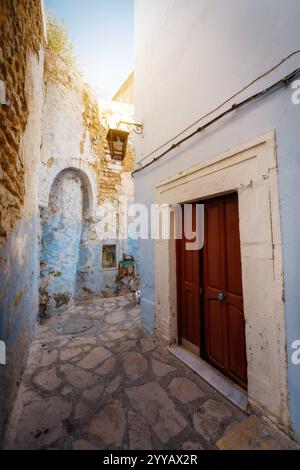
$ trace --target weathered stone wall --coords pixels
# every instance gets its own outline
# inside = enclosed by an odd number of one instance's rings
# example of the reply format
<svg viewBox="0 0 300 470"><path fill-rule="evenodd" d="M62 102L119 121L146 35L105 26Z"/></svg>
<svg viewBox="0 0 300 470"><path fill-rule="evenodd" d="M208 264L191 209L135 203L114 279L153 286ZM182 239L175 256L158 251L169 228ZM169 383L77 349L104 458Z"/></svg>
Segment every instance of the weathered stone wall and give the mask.
<svg viewBox="0 0 300 470"><path fill-rule="evenodd" d="M121 115L124 116L124 120L132 118L133 110L132 106L115 102L97 102L90 89L86 88L83 94L85 109L83 114L85 130L89 132L91 153L96 156L94 169L97 179L97 188L98 186L97 200L99 205L108 200L112 202L117 203L121 194L128 193L128 187L123 179L130 175L129 182L130 189L129 192L133 195L133 181L131 177L131 172L133 171L134 153L134 148L132 135L130 135L126 155L122 163L116 162L111 158L106 137L110 127L116 128ZM84 132L84 139L81 144L83 148L86 136Z"/></svg>
<svg viewBox="0 0 300 470"><path fill-rule="evenodd" d="M110 120L117 112L129 121L133 111L131 107L99 104L90 89L75 72L68 68L58 56L48 49L45 57L45 23L42 0L0 0L0 340L5 341L7 348L7 366L0 366L0 441L26 362L30 342L40 307L43 314L58 308L62 309L83 295L104 291L109 293L115 291L117 270L101 271L102 241L97 232L99 208L102 201L110 201L118 208L118 195L127 195L133 201L133 185L131 175L134 156L132 138L123 165L114 163L108 154L106 138ZM119 258L125 252L135 252L134 243L117 242Z"/></svg>
<svg viewBox="0 0 300 470"><path fill-rule="evenodd" d="M43 45L44 41L43 30L43 21L40 0L0 0L0 80L5 91L5 98L0 105L0 235L1 239L0 256L0 339L5 341L7 350L6 365L0 367L0 442L9 415L26 361L31 338L38 311L39 264L38 259L38 233L39 229L38 214L38 166L40 158L41 132L41 120L43 101L43 70L44 60Z"/></svg>
<svg viewBox="0 0 300 470"><path fill-rule="evenodd" d="M21 210L24 204L25 186L25 179L24 162L19 151L21 137L24 133L28 118L29 110L26 96L25 83L28 51L33 51L37 56L39 52L43 26L41 20L41 7L40 0L22 0L18 1L6 0L1 0L0 5L0 79L5 87L5 104L0 107L0 194L0 236L2 240L8 233L12 232L21 217Z"/></svg>
<svg viewBox="0 0 300 470"><path fill-rule="evenodd" d="M82 182L79 175L73 170L66 170L59 175L54 182L52 188L49 201L49 207L43 210L42 221L42 247L41 270L41 286L40 313L43 317L47 310L57 309L73 301L75 297L76 276L80 245L83 207L83 193Z"/></svg>
<svg viewBox="0 0 300 470"><path fill-rule="evenodd" d="M41 259L41 313L46 316L52 313L57 307L63 310L79 297L102 292L109 294L116 290L117 269L102 270L102 238L97 227L100 218L100 207L104 202L112 204L118 210L120 196L125 195L132 203L134 191L131 174L134 158L133 140L131 135L125 160L118 164L111 159L106 138L109 127L116 127L116 119L131 120L133 113L132 106L115 103L100 103L90 88L75 71L69 68L58 55L48 48L46 52L45 65L45 100L43 118L43 133L41 155L40 188L39 202L42 210L42 223L43 229ZM82 187L88 197L88 207L82 214L79 237L79 249L72 262L72 268L77 265L76 285L68 282L60 282L66 280L67 272L58 278L56 273L63 273L65 260L59 251L63 248L57 239L59 234L55 227L54 221L58 214L53 214L53 206L51 200L56 196L54 183L61 173L74 170L81 179ZM124 252L137 251L136 244L111 240L117 247L118 257L122 257ZM65 240L71 237L71 225L63 220ZM69 199L69 211L76 202L74 198ZM53 246L57 252L53 258ZM58 297L62 302L55 302Z"/></svg>

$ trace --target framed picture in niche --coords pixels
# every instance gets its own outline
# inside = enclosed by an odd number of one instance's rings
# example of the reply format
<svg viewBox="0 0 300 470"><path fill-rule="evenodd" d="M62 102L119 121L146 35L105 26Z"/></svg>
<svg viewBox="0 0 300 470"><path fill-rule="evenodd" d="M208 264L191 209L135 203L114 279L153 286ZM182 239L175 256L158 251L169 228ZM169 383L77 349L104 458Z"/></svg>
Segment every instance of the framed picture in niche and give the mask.
<svg viewBox="0 0 300 470"><path fill-rule="evenodd" d="M122 278L134 277L135 273L135 263L133 259L125 259L119 262L119 277Z"/></svg>

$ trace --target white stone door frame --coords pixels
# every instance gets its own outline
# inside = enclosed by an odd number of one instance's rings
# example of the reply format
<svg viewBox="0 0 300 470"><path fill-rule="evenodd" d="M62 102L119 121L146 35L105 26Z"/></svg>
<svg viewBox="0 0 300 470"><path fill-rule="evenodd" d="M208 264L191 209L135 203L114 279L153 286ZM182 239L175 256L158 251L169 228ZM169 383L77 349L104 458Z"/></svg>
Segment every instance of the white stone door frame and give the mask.
<svg viewBox="0 0 300 470"><path fill-rule="evenodd" d="M278 424L285 427L289 425L287 381L287 366L284 311L284 291L282 253L277 175L276 145L274 132L269 132L235 149L201 163L162 182L156 186L156 203L161 204L180 204L218 196L234 191L238 192L239 208L244 309L246 326L246 345L248 365L248 402ZM164 337L170 345L177 342L177 302L176 257L175 240L157 240L156 245L156 324L157 334Z"/></svg>

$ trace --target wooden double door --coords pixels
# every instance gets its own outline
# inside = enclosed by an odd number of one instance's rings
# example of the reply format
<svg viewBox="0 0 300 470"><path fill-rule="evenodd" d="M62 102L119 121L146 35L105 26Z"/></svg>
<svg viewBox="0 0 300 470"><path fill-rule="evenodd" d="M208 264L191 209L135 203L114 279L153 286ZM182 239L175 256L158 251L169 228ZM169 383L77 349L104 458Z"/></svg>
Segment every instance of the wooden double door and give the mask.
<svg viewBox="0 0 300 470"><path fill-rule="evenodd" d="M208 362L242 387L247 388L247 367L245 337L245 325L244 316L239 227L238 204L237 194L231 194L223 197L216 198L203 202L204 206L204 247L200 250L187 251L186 246L187 241L183 235L182 240L177 240L178 317L179 342L197 352ZM193 222L195 230L196 206L193 203Z"/></svg>

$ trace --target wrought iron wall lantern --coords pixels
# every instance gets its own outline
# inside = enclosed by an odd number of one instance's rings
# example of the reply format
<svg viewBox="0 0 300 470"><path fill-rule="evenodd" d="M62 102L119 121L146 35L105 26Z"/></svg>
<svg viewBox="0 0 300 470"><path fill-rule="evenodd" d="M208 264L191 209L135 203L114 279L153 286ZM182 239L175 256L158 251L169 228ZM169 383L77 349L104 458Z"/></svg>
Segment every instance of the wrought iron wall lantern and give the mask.
<svg viewBox="0 0 300 470"><path fill-rule="evenodd" d="M125 158L126 154L129 132L118 129L109 129L107 136L107 140L109 145L110 155L114 160L121 161ZM143 130L143 125L141 124L133 123L125 121L119 121L118 127L122 124L128 127L133 127L133 131L137 134L142 134Z"/></svg>
<svg viewBox="0 0 300 470"><path fill-rule="evenodd" d="M129 132L124 131L117 129L109 129L109 131L107 135L107 139L109 146L110 154L113 159L118 161L122 161L125 157L126 153L127 145L129 134Z"/></svg>

